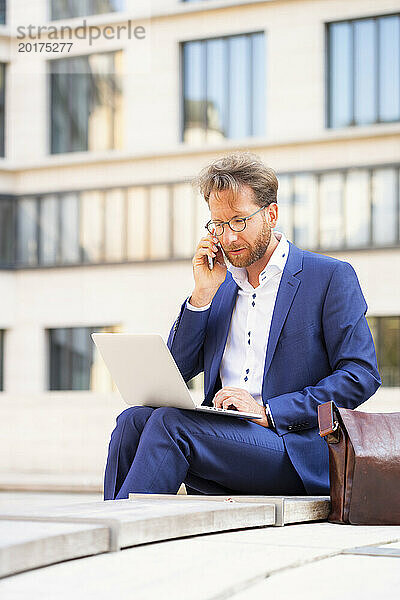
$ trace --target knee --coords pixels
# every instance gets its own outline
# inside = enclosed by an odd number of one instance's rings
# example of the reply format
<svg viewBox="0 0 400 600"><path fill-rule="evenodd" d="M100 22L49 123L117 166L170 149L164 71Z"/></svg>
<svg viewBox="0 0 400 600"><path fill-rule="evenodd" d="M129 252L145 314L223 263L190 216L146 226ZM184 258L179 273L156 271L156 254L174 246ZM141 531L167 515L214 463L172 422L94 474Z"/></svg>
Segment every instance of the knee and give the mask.
<svg viewBox="0 0 400 600"><path fill-rule="evenodd" d="M118 431L118 432L133 428L140 432L141 432L154 409L148 407L141 406L137 406L133 407L130 407L126 409L116 417L116 426L114 431Z"/></svg>
<svg viewBox="0 0 400 600"><path fill-rule="evenodd" d="M156 428L162 428L166 430L171 433L180 429L185 420L185 416L184 412L180 409L171 407L162 407L155 409L149 421L149 425Z"/></svg>

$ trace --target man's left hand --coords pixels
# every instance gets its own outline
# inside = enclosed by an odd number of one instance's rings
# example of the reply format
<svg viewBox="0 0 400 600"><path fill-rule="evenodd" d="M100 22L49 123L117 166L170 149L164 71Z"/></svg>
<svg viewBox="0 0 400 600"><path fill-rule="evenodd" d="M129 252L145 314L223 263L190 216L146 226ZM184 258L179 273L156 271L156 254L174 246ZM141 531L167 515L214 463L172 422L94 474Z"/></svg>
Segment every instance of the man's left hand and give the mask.
<svg viewBox="0 0 400 600"><path fill-rule="evenodd" d="M254 422L268 428L268 421L264 407L257 403L255 399L245 390L238 388L227 386L218 391L213 400L213 405L218 408L228 409L232 405L238 410L240 411L260 414L261 418L259 419L248 419Z"/></svg>

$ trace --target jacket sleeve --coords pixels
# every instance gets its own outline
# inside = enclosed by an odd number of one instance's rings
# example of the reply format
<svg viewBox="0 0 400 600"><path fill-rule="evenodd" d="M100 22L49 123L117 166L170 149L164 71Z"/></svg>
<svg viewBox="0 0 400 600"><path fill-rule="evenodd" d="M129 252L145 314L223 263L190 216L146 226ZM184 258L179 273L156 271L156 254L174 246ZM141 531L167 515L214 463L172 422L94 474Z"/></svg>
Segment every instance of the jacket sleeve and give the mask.
<svg viewBox="0 0 400 600"><path fill-rule="evenodd" d="M340 261L333 272L328 286L322 310L322 328L332 373L321 380L315 385L306 387L300 391L280 395L267 399L276 425L276 431L280 436L293 431L317 427L317 408L319 404L333 400L339 407L354 409L372 396L381 384L372 336L365 316L367 308L355 271L349 263Z"/></svg>
<svg viewBox="0 0 400 600"><path fill-rule="evenodd" d="M187 382L198 374L204 370L204 340L211 308L201 311L193 311L187 308L185 300L181 307L180 312L170 332L168 339L167 344L184 379Z"/></svg>

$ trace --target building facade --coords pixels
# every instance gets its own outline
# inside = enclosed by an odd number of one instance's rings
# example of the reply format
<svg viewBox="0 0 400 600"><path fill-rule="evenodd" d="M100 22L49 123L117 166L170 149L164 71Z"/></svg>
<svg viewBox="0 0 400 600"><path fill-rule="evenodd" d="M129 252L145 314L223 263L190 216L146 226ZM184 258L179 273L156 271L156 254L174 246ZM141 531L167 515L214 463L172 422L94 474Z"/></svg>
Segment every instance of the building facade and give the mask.
<svg viewBox="0 0 400 600"><path fill-rule="evenodd" d="M117 414L125 408L89 338L92 331L160 332L165 338L183 299L192 291L191 257L208 219L208 208L189 183L208 161L241 148L255 152L279 174L279 229L298 246L349 261L356 269L367 303L383 384L373 401L400 411L400 10L396 0L285 0L87 0L83 2L62 0L0 2L0 417L1 427L0 486L100 489L109 436ZM193 384L201 395L201 381Z"/></svg>

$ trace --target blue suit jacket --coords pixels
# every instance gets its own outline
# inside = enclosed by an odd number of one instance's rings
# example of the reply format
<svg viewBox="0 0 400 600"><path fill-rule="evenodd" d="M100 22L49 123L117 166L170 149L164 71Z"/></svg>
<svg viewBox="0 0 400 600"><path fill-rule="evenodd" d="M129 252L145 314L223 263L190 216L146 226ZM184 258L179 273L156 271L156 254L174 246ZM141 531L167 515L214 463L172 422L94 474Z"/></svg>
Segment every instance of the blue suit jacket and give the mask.
<svg viewBox="0 0 400 600"><path fill-rule="evenodd" d="M373 341L365 316L367 306L354 270L350 264L330 257L302 250L289 242L289 254L281 279L273 313L265 360L262 393L263 403L269 403L278 434L283 437L286 449L309 494L325 494L329 492L328 452L326 444L319 435L317 419L317 405L333 400L338 406L353 409L367 400L381 384ZM186 382L204 370L205 404L211 404L214 394L221 386L219 371L238 288L228 270L226 278L214 297L210 308L202 313L187 310L185 301L169 335L168 345Z"/></svg>

